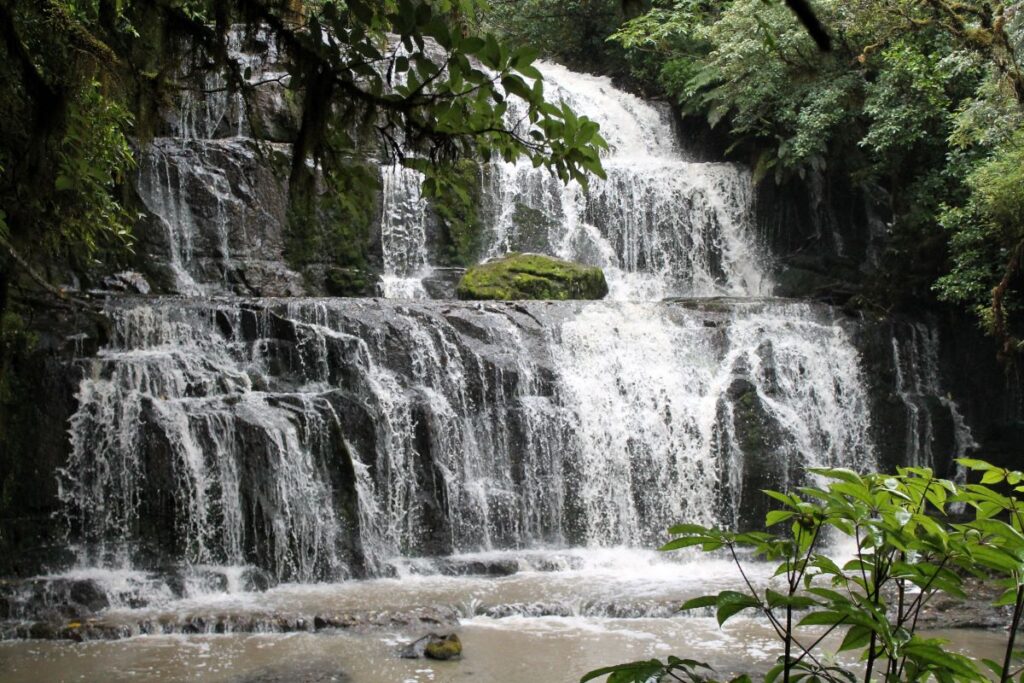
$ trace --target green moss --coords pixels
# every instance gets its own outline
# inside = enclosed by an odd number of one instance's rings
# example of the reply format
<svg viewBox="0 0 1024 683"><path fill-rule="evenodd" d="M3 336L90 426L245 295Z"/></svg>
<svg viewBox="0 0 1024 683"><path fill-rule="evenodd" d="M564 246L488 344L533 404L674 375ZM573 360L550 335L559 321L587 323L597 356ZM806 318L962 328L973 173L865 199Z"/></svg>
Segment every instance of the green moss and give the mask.
<svg viewBox="0 0 1024 683"><path fill-rule="evenodd" d="M350 296L361 296L371 288L372 284L366 270L355 268L332 267L327 269L325 276L324 288L328 295L341 297Z"/></svg>
<svg viewBox="0 0 1024 683"><path fill-rule="evenodd" d="M447 660L459 658L462 652L462 647L461 642L457 635L453 634L441 639L433 640L427 644L424 651L426 656L431 659L440 660Z"/></svg>
<svg viewBox="0 0 1024 683"><path fill-rule="evenodd" d="M441 222L446 243L446 254L451 265L462 266L472 265L478 260L481 251L484 225L480 215L482 191L482 181L480 168L476 160L463 159L435 171L435 193L429 196L430 203Z"/></svg>
<svg viewBox="0 0 1024 683"><path fill-rule="evenodd" d="M573 299L602 299L609 291L601 268L582 265L542 255L513 253L503 258L469 268L457 287L457 295L460 299L477 300L510 300L533 299L568 300Z"/></svg>
<svg viewBox="0 0 1024 683"><path fill-rule="evenodd" d="M323 287L345 290L340 296L364 293L366 287L353 288L352 274L370 272L369 259L379 188L376 169L361 161L342 171L337 171L330 188L312 186L308 190L291 192L288 227L285 239L285 257L289 266L296 271L306 272L309 265L321 264L329 266L328 280Z"/></svg>
<svg viewBox="0 0 1024 683"><path fill-rule="evenodd" d="M17 514L17 492L25 460L14 456L25 452L37 423L34 418L31 403L27 398L32 396L32 385L26 381L30 374L24 371L38 342L38 335L28 327L20 315L12 311L6 311L0 318L0 452L11 454L6 462L0 465L0 518L8 518Z"/></svg>

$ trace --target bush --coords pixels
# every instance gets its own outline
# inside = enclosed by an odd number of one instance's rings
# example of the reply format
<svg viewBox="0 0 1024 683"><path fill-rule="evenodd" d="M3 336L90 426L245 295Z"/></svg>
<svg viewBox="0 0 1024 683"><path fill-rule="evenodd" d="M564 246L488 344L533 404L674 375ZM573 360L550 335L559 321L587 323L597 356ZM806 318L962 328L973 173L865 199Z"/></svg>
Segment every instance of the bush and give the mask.
<svg viewBox="0 0 1024 683"><path fill-rule="evenodd" d="M866 682L876 675L887 681L986 681L983 666L1004 683L1024 672L1013 664L1015 638L1024 606L1024 474L992 466L984 461L965 459L958 462L981 474L980 483L963 485L935 477L929 468L900 468L895 476L875 473L863 475L844 469L815 469L810 471L826 482L823 486L807 486L788 493L765 491L779 506L766 515L766 527L785 531L738 533L684 523L669 529L674 538L661 549L667 551L693 547L728 553L743 573L738 550L750 549L755 557L779 563L775 575L783 585L755 586L744 573L744 591L728 590L688 601L681 609L713 608L720 625L743 610L755 610L767 618L783 645L784 653L766 675L765 681L852 682L859 676L824 657L820 643L836 629L847 629L837 651L860 652ZM966 575L991 578L1006 590L996 604L1014 606L1003 662L976 660L947 650L944 640L923 637L915 631L921 611L938 592L965 598L963 582ZM581 683L608 675L608 683L640 683L665 680L704 680L702 663L676 657L607 667L583 675ZM854 539L857 550L853 558L841 567L823 549L825 539L835 531ZM949 511L962 506L968 511L958 523ZM804 627L818 627L809 638ZM749 681L745 674L733 681Z"/></svg>

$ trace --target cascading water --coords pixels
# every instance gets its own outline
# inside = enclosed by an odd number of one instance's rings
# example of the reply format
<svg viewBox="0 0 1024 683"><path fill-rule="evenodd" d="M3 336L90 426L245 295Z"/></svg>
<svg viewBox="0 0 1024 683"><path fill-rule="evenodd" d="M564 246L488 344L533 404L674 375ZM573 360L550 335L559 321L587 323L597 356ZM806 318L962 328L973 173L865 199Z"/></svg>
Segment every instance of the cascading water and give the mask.
<svg viewBox="0 0 1024 683"><path fill-rule="evenodd" d="M776 434L776 452L768 454L786 474L808 465L866 466L872 462L864 391L855 351L827 309L792 303L636 304L531 304L518 307L310 300L203 303L172 300L115 307L116 341L91 364L71 426L74 451L62 483L71 521L92 551L125 550L145 537L146 516L158 514L153 488L167 485L173 530L169 540L190 563L257 563L285 579L312 580L380 572L400 555L562 545L650 545L675 520L714 522L742 498L744 455L737 412L756 413L760 430Z"/></svg>
<svg viewBox="0 0 1024 683"><path fill-rule="evenodd" d="M941 464L935 456L962 458L972 449L978 446L957 405L944 389L940 376L938 333L934 325L920 322L905 326L904 334L892 338L893 366L895 370L895 390L906 410L906 462L911 465L936 469ZM951 427L953 453L936 452L936 447L943 448L946 441L936 433L935 414L941 412Z"/></svg>
<svg viewBox="0 0 1024 683"><path fill-rule="evenodd" d="M429 215L429 207L420 190L423 179L422 173L397 165L383 167L381 171L382 185L382 245L384 272L382 276L382 292L384 297L399 299L422 299L429 298L421 280L431 273L427 251L427 223Z"/></svg>
<svg viewBox="0 0 1024 683"><path fill-rule="evenodd" d="M608 179L592 178L586 191L576 182L566 185L543 168L535 168L528 161L489 164L485 169L484 211L487 218L484 255L492 258L510 251L535 251L603 267L608 278L611 299L649 301L671 296L757 296L770 294L772 286L766 273L766 259L754 232L751 211L752 196L749 172L734 164L687 161L674 134L670 113L614 87L608 78L576 74L556 64L540 63L549 99L561 101L598 122L609 147L602 157ZM421 218L395 229L399 266L390 272L406 276L415 270L428 270L422 244L403 241L406 232L423 223ZM385 203L417 206L418 195L405 185L418 177L413 174L401 183L385 180ZM408 288L386 288L385 296L408 297ZM510 123L526 119L513 105L508 116ZM417 264L414 270L404 266L409 262Z"/></svg>
<svg viewBox="0 0 1024 683"><path fill-rule="evenodd" d="M379 216L382 299L303 298L304 280L280 261L287 238L287 192L277 177L288 161L286 146L248 139L254 128L237 99L210 82L211 99L187 99L141 158L137 189L150 215L140 242L168 272L164 288L181 296L110 299L110 343L94 357L79 359L78 409L70 421L70 456L58 479L73 567L0 598L22 622L0 633L37 637L26 622L44 613L76 638L150 634L276 631L448 626L461 617L464 628L492 630L565 621L591 634L616 618L666 617L688 597L738 584L720 561L676 565L638 549L658 545L667 526L684 521L749 528L764 520L763 490L799 483L807 466L871 467L892 455L878 433L877 396L862 353L870 325L829 306L771 298L771 264L753 225L751 176L739 165L688 160L666 111L612 87L609 80L542 63L549 96L600 122L609 148L603 160L609 178L570 186L527 164L491 164L481 169L482 257L527 250L599 265L605 270L612 294L602 302L462 302L437 299L438 217L421 194L418 172L382 165ZM950 422L959 454L972 448L970 433L939 378L937 336L929 326L912 326L883 341L884 368L895 372L886 400L904 407L909 420L896 448L899 461L930 464ZM433 680L432 670L395 666L391 643L362 680ZM248 62L254 82L287 78L254 52ZM660 655L661 642L645 640L634 659ZM65 618L101 615L71 630ZM592 665L607 663L604 635ZM526 680L514 672L480 680ZM244 56L250 37L230 46ZM544 665L563 667L564 650Z"/></svg>
<svg viewBox="0 0 1024 683"><path fill-rule="evenodd" d="M322 299L126 300L110 305L116 331L111 345L89 364L71 427L73 454L60 480L70 528L82 547L82 563L139 564L160 545L188 564L258 565L283 580L305 581L387 573L401 557L555 546L651 545L673 521L756 523L757 488L790 483L808 464L869 468L875 461L869 398L848 321L828 307L766 299L769 269L752 227L750 177L739 166L686 161L665 112L611 86L610 81L543 64L550 95L598 119L610 147L605 162L609 177L583 190L526 165L494 164L485 171L484 207L491 217L488 253L525 248L604 265L617 302L481 304ZM419 193L420 174L394 166L383 168L381 223L385 294L396 299L427 298L420 279L429 272L430 207ZM141 172L142 195L184 245L201 241L190 204L180 199L202 185L228 205L240 190L204 169L225 159L202 158L196 163L160 163L166 156L219 145L218 141L166 139L155 146ZM896 389L907 403L942 393L932 370L910 370L916 385L900 379ZM915 422L908 432L908 449L923 454L917 434L927 427ZM728 294L747 298L658 301L669 294L693 297ZM918 339L909 348L925 360L933 347ZM195 274L186 249L171 263ZM906 359L897 347L897 366L935 362Z"/></svg>

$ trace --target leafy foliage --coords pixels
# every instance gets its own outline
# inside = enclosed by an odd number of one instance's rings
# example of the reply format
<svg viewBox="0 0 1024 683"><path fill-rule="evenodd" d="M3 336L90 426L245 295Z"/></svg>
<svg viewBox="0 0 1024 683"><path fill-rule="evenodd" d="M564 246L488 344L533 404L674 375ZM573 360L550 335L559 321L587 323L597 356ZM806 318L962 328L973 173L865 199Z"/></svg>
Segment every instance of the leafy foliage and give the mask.
<svg viewBox="0 0 1024 683"><path fill-rule="evenodd" d="M739 566L746 590L730 590L689 600L681 610L714 608L719 625L747 609L766 617L784 647L784 653L766 675L765 681L855 681L856 674L837 665L821 650L824 639L839 628L846 630L836 652L858 652L864 666L863 681L871 681L876 673L888 681L987 681L981 663L1003 681L1015 679L1024 668L1013 668L1014 642L1024 606L1024 480L1024 473L998 468L983 461L964 459L961 464L981 474L980 483L960 484L937 478L927 468L901 468L896 475L858 473L844 469L815 469L810 472L826 483L789 492L764 491L780 506L765 517L768 531L739 533L684 523L668 530L675 538L661 548L666 551L697 547L706 552L725 551ZM916 633L921 611L939 592L964 598L963 581L967 575L993 577L1006 591L996 604L1015 606L1003 662L977 661L949 650L944 641ZM672 659L607 667L585 675L582 682L610 674L609 681L657 681L688 660ZM764 586L755 585L743 570L740 551L777 564L775 579ZM830 533L851 537L857 548L852 558L840 566L822 545ZM971 521L955 522L949 511L953 504L964 505L974 512Z"/></svg>
<svg viewBox="0 0 1024 683"><path fill-rule="evenodd" d="M595 123L545 98L543 79L533 64L538 51L525 45L511 49L491 34L474 32L482 6L480 0L318 0L306 2L273 0L22 0L0 6L1 83L12 96L0 105L0 166L6 170L0 185L0 238L13 261L43 263L52 252L92 254L130 241L131 211L119 189L133 163L127 136L134 135L140 144L161 125L156 114L173 94L193 88L204 92L211 77L218 77L228 91L240 94L255 128L261 126L254 101L263 86L230 47L230 37L239 32L274 44L289 75L279 82L302 111L289 170L291 213L300 239L293 255L302 260L304 227L325 222L348 225L364 224L378 183L359 161L371 153L390 157L427 175L428 191L439 186L437 170L465 157L512 160L525 157L567 182L603 174L598 152L605 146ZM347 255L341 260L359 261L358 246Z"/></svg>
<svg viewBox="0 0 1024 683"><path fill-rule="evenodd" d="M1011 172L1003 186L982 191L995 179L996 168L1010 172L1024 108L1024 82L1020 53L1024 30L1024 15L1014 3L972 1L951 3L940 0L819 0L813 7L834 39L832 52L823 53L782 3L759 0L656 0L648 13L624 25L611 38L654 64L658 84L689 114L704 117L711 126L729 126L733 152L750 156L758 180L827 171L845 174L869 196L882 199L893 223L885 261L894 284L885 295L890 301L905 292L924 298L935 281L943 299L968 304L1011 353L1021 335L1009 315L1018 307L1020 216L993 214L992 193L998 191L1000 206L1010 206L1024 197L1024 187ZM949 263L931 256L923 247L948 240Z"/></svg>
<svg viewBox="0 0 1024 683"><path fill-rule="evenodd" d="M617 45L606 41L607 36L614 32L626 18L622 0L490 0L487 10L481 17L484 24L494 30L511 44L527 44L535 46L546 57L587 71L594 70L606 74L626 74L629 70L623 50Z"/></svg>

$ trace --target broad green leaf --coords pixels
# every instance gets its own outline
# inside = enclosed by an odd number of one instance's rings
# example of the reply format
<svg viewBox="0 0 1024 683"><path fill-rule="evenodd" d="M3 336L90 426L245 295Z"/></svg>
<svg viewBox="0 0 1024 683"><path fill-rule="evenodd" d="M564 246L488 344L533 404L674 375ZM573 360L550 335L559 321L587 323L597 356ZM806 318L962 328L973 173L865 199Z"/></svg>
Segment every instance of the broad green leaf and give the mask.
<svg viewBox="0 0 1024 683"><path fill-rule="evenodd" d="M723 624L730 618L742 610L758 606L758 602L752 596L734 591L723 591L717 596L716 605L717 605L716 616L719 625Z"/></svg>
<svg viewBox="0 0 1024 683"><path fill-rule="evenodd" d="M679 609L682 611L715 606L718 600L718 595L709 595L691 599L685 602Z"/></svg>

